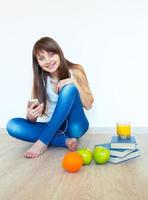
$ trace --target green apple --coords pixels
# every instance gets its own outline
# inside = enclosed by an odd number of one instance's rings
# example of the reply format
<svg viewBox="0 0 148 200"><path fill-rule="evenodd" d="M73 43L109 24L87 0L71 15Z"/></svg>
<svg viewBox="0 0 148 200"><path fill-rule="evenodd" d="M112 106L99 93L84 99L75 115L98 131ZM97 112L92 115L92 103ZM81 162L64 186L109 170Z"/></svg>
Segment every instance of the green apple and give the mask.
<svg viewBox="0 0 148 200"><path fill-rule="evenodd" d="M110 156L110 150L107 149L107 148L100 146L96 146L94 149L93 154L93 158L97 165L98 164L103 164L107 162L109 160Z"/></svg>
<svg viewBox="0 0 148 200"><path fill-rule="evenodd" d="M76 151L82 156L83 160L83 165L89 165L91 163L92 159L92 153L90 149L85 147L81 147L83 148L80 148Z"/></svg>

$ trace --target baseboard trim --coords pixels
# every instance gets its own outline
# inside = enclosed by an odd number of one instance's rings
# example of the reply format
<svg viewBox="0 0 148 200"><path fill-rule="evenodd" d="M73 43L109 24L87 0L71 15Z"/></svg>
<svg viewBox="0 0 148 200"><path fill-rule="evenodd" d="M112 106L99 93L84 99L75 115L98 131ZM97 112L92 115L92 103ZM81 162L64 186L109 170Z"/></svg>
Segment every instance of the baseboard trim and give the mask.
<svg viewBox="0 0 148 200"><path fill-rule="evenodd" d="M88 131L90 134L116 134L116 128L114 127L90 127ZM148 134L148 127L132 127L132 133L135 134ZM5 133L6 131L6 129L4 128L0 128L0 133Z"/></svg>
<svg viewBox="0 0 148 200"><path fill-rule="evenodd" d="M114 127L90 127L88 131L89 131L90 134L116 134L116 128ZM148 127L132 127L132 134L148 134Z"/></svg>
<svg viewBox="0 0 148 200"><path fill-rule="evenodd" d="M0 131L6 131L6 128L0 128Z"/></svg>

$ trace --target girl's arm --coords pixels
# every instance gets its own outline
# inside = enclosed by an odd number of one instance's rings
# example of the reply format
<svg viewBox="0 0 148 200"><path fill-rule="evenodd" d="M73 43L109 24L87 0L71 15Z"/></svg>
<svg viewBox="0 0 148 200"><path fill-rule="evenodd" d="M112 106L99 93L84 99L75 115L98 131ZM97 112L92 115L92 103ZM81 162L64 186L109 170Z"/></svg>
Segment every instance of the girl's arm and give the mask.
<svg viewBox="0 0 148 200"><path fill-rule="evenodd" d="M74 83L78 89L82 103L84 107L88 110L91 108L94 101L94 99L91 91L89 87L89 85L84 69L83 70L82 66L79 65L77 66L72 69L71 70L72 77L74 81Z"/></svg>

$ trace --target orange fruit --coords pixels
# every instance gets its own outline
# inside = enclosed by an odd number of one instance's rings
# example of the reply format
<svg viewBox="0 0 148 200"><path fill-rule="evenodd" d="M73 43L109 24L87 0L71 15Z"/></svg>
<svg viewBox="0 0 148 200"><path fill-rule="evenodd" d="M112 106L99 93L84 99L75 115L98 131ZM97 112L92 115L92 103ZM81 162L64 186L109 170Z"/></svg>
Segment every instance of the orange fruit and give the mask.
<svg viewBox="0 0 148 200"><path fill-rule="evenodd" d="M63 159L62 164L63 167L66 171L71 172L75 172L79 171L83 164L83 159L81 155L77 152L76 151L74 152L70 152L66 153Z"/></svg>

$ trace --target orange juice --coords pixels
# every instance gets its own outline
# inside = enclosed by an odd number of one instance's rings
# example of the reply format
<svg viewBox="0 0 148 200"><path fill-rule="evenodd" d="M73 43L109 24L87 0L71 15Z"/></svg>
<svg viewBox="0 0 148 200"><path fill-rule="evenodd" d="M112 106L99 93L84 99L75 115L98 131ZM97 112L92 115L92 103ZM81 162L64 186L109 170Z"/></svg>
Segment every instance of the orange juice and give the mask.
<svg viewBox="0 0 148 200"><path fill-rule="evenodd" d="M117 135L121 137L130 137L131 135L131 128L130 123L126 122L128 123L122 123L118 122L117 125Z"/></svg>

